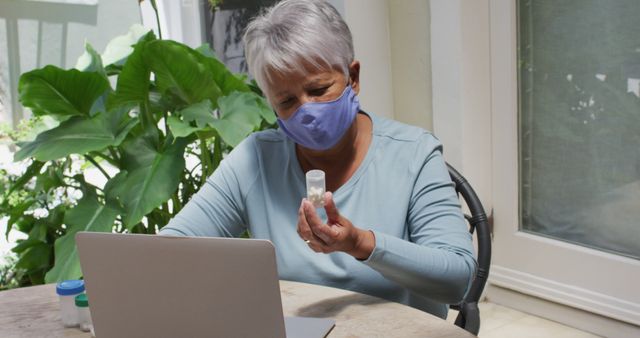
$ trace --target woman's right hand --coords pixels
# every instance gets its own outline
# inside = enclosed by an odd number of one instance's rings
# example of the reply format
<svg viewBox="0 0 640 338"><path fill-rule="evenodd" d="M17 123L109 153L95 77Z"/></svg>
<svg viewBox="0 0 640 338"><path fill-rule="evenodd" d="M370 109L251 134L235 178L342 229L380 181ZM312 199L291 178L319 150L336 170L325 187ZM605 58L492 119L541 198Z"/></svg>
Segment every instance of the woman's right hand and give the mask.
<svg viewBox="0 0 640 338"><path fill-rule="evenodd" d="M315 209L311 203L307 200L303 199L298 212L298 234L309 246L313 251L321 253L327 253L339 251L345 252L363 261L369 257L375 246L375 238L373 232L360 229L355 226L346 218L340 214L333 200L331 192L325 192L324 199L324 206L328 219L327 223L322 222Z"/></svg>

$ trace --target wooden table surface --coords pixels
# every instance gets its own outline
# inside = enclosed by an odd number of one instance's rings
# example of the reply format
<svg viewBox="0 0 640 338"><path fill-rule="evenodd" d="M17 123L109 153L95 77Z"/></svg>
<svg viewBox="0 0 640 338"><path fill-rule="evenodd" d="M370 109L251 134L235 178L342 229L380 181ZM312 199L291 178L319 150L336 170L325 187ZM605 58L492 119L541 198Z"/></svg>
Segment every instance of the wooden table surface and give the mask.
<svg viewBox="0 0 640 338"><path fill-rule="evenodd" d="M336 324L328 338L347 337L451 337L475 337L469 333L435 316L407 306L354 292L333 288L309 284L286 281L280 281L284 316L323 317L336 319ZM64 328L60 319L58 299L54 284L9 290L0 292L0 337L90 337L90 335L75 328Z"/></svg>

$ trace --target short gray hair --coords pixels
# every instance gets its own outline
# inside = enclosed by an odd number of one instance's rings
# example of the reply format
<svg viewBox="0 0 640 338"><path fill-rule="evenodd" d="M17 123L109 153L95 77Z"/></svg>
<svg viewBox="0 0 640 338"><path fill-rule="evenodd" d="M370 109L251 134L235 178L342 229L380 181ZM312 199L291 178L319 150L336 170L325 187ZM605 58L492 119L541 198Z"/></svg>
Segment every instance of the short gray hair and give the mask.
<svg viewBox="0 0 640 338"><path fill-rule="evenodd" d="M308 63L320 69L336 68L343 71L346 77L349 73L349 66L354 59L352 36L348 27L335 8L324 0L315 1L305 0L284 0L265 10L248 24L244 37L244 43L246 58L249 70L260 87L265 91L270 80L269 71L283 72L298 71L305 71L303 64Z"/></svg>

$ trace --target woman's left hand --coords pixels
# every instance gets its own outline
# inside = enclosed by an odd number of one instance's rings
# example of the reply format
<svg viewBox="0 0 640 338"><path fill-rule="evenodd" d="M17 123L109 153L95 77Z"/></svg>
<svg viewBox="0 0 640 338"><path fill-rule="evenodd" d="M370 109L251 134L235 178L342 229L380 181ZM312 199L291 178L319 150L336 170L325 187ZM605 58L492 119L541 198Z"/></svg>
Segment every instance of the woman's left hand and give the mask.
<svg viewBox="0 0 640 338"><path fill-rule="evenodd" d="M303 198L298 214L298 233L303 240L308 244L310 248L316 252L327 253L338 251L345 252L363 261L369 257L375 246L375 238L373 232L360 229L356 227L345 217L341 216L334 203L331 192L326 192L324 196L324 207L328 219L326 224L322 222L313 205L307 200Z"/></svg>

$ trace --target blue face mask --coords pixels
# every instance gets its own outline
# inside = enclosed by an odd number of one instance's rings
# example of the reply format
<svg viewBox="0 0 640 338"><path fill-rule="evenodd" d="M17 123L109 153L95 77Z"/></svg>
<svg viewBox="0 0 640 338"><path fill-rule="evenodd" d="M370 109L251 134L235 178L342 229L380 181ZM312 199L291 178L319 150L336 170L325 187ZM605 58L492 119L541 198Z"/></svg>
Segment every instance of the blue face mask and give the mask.
<svg viewBox="0 0 640 338"><path fill-rule="evenodd" d="M279 118L277 120L281 130L296 143L306 148L317 150L326 150L336 145L351 125L356 115L360 109L359 99L349 84L344 91L340 97L332 101L324 102L309 102L302 105L294 112L292 116L285 120Z"/></svg>

